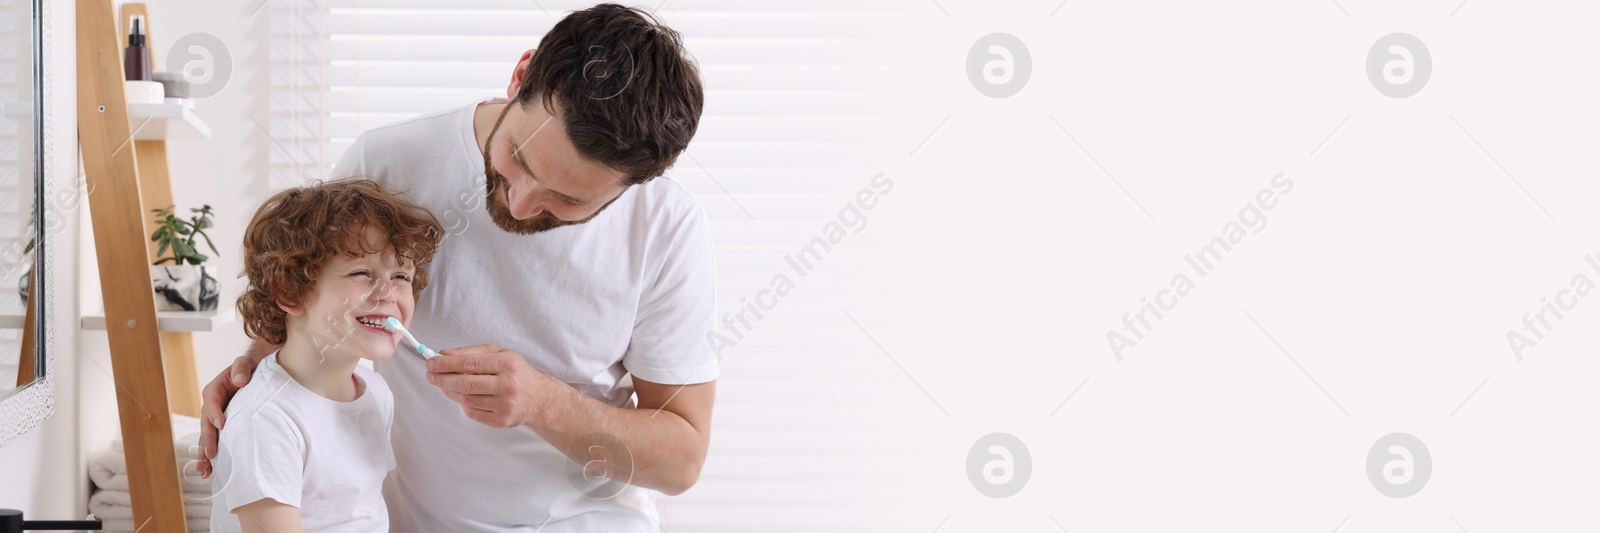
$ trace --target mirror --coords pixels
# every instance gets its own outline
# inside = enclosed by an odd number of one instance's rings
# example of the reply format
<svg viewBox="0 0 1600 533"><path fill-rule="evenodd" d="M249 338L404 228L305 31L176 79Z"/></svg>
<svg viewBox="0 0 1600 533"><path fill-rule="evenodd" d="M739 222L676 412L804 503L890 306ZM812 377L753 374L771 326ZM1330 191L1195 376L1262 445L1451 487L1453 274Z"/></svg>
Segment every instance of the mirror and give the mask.
<svg viewBox="0 0 1600 533"><path fill-rule="evenodd" d="M47 14L42 0L0 0L0 115L0 198L0 446L32 428L50 414L53 406L46 330L51 321L42 288L47 286L48 230L62 225L48 209L46 181L48 161L45 144L48 113L45 39Z"/></svg>
<svg viewBox="0 0 1600 533"><path fill-rule="evenodd" d="M28 103L36 101L33 94L33 32L31 28L33 2L22 0L0 0L0 29L6 42L0 49L0 102L6 117L0 127L0 273L0 332L0 399L44 377L44 365L35 364L39 359L32 347L23 344L27 296L31 288L30 275L32 271L36 237L33 233L35 184L34 123L43 116L26 107Z"/></svg>

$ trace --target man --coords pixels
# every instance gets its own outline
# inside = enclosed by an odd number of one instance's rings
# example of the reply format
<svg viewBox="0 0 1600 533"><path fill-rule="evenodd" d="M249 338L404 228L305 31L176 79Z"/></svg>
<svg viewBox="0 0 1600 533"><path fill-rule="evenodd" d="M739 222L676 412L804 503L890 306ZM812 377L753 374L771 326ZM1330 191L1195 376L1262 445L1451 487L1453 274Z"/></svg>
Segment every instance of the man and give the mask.
<svg viewBox="0 0 1600 533"><path fill-rule="evenodd" d="M393 532L485 531L656 531L653 490L676 495L695 484L707 453L717 361L708 341L714 314L714 264L705 214L689 193L670 179L658 179L693 138L704 102L697 68L686 58L678 34L643 11L608 4L572 13L560 22L515 66L505 100L484 101L459 110L420 117L364 133L339 162L335 177L364 176L407 194L439 216L448 233L431 265L433 290L417 304L411 331L422 343L456 347L429 361L401 353L374 366L392 387L397 407L392 438L398 466L384 484ZM203 456L212 458L226 402L273 347L258 344L204 388Z"/></svg>

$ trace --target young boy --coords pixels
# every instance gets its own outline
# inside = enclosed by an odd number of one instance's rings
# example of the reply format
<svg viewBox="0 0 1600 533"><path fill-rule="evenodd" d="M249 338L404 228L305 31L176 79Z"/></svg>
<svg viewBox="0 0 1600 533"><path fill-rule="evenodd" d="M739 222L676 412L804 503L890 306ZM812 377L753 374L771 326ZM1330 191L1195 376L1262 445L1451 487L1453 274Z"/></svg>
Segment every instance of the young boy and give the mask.
<svg viewBox="0 0 1600 533"><path fill-rule="evenodd" d="M394 402L384 379L357 362L392 357L399 337L381 329L385 316L409 326L416 295L427 285L425 267L437 249L444 231L430 212L366 180L341 180L285 190L273 196L257 211L244 236L244 270L250 284L236 304L248 336L283 347L262 361L255 376L229 404L212 477L213 501L210 530L225 532L388 532L388 514L380 488L395 462L389 441Z"/></svg>

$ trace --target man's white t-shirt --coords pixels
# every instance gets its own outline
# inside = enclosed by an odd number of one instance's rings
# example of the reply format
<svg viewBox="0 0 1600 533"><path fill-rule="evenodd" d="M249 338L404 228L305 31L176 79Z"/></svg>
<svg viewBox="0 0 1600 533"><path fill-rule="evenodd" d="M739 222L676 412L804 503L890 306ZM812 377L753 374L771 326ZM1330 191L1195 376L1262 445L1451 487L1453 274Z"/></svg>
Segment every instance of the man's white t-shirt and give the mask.
<svg viewBox="0 0 1600 533"><path fill-rule="evenodd" d="M306 533L367 533L388 530L389 520L382 489L386 475L396 464L389 440L393 412L393 397L383 378L361 365L354 369L362 389L359 398L348 402L333 401L304 388L281 367L274 352L260 363L248 384L233 397L226 410L226 426L220 434L218 455L213 459L211 532L241 532L237 508L267 498L298 508Z"/></svg>
<svg viewBox="0 0 1600 533"><path fill-rule="evenodd" d="M333 177L366 177L404 194L433 213L448 232L429 267L430 283L419 297L410 329L418 340L436 349L491 343L524 356L531 366L606 404L621 407L632 405L632 376L661 384L693 384L715 380L719 366L708 336L713 327L716 279L711 238L702 208L685 188L664 176L629 188L612 204L588 223L527 235L509 233L494 225L485 208L485 167L472 127L477 102L463 108L411 119L363 133L340 160ZM465 417L462 408L426 381L423 360L402 350L374 366L395 389L398 413L392 437L398 465L384 487L394 532L480 532L657 531L654 491L633 486L597 486L583 479L581 468L528 427L492 428Z"/></svg>

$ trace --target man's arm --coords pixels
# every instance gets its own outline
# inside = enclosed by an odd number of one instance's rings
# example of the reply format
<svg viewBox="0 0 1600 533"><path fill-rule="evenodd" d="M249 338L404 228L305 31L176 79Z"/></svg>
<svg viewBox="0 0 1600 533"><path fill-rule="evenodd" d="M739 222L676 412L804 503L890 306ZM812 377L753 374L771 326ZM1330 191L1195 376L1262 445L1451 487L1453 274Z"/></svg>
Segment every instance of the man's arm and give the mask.
<svg viewBox="0 0 1600 533"><path fill-rule="evenodd" d="M211 460L216 456L217 450L218 434L226 422L224 418L227 404L239 389L246 385L260 361L282 347L255 340L244 355L236 358L234 362L207 385L202 391L201 432L200 443L201 449L196 467L203 477L208 478L211 474Z"/></svg>
<svg viewBox="0 0 1600 533"><path fill-rule="evenodd" d="M525 424L565 453L571 459L608 478L653 489L674 496L685 492L697 482L708 452L715 381L689 385L667 385L648 382L634 377L634 383L639 402L638 408L616 408L598 401L568 386L552 387L549 408ZM610 450L606 446L618 446L621 450Z"/></svg>
<svg viewBox="0 0 1600 533"><path fill-rule="evenodd" d="M269 498L265 498L237 508L235 512L244 533L303 533L303 526L298 508L284 504Z"/></svg>
<svg viewBox="0 0 1600 533"><path fill-rule="evenodd" d="M532 368L523 356L489 344L443 351L443 355L428 361L428 381L440 387L448 397L462 406L465 416L493 427L528 426L577 463L602 476L676 496L696 484L708 451L715 382L685 385L664 385L633 378L639 406L631 408L613 407L585 395L570 386Z"/></svg>

